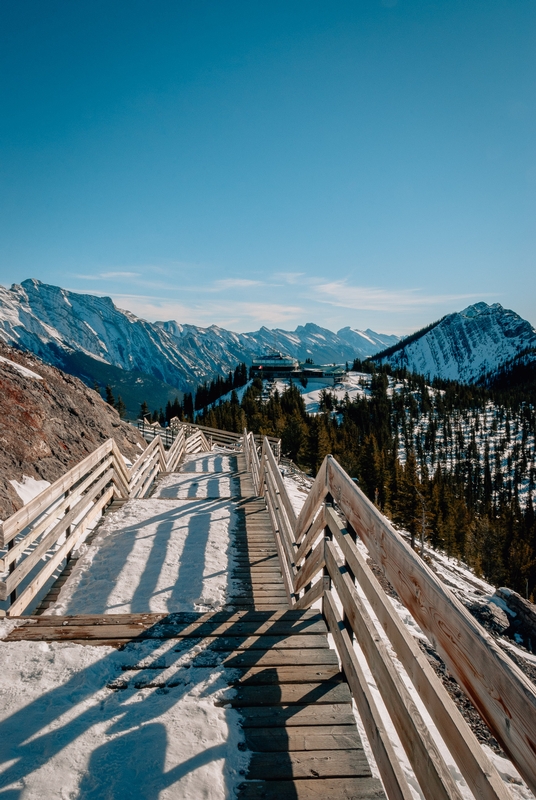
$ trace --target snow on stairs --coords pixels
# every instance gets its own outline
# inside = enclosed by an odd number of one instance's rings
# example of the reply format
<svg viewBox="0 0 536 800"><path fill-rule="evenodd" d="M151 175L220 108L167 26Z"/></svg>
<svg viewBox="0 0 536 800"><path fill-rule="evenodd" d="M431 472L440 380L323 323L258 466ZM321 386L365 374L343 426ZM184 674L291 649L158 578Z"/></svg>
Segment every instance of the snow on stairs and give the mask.
<svg viewBox="0 0 536 800"><path fill-rule="evenodd" d="M231 576L233 589L224 610L204 613L156 613L79 615L74 617L38 616L29 625L13 630L8 640L69 641L82 644L122 646L151 639L175 639L187 645L190 639L205 643L191 658L190 668L226 667L230 692L220 702L240 710L244 739L240 747L252 753L247 774L239 789L238 800L296 800L367 798L385 798L381 783L372 776L354 720L350 690L339 668L336 652L329 647L325 622L320 612L288 609L272 528L264 500L256 497L242 454L220 457L208 452L186 461L180 473L165 473L157 483L151 498L164 500L226 499L233 504L236 522L232 535ZM173 678L165 668L136 666L126 664L117 689L142 686L164 689L173 687Z"/></svg>

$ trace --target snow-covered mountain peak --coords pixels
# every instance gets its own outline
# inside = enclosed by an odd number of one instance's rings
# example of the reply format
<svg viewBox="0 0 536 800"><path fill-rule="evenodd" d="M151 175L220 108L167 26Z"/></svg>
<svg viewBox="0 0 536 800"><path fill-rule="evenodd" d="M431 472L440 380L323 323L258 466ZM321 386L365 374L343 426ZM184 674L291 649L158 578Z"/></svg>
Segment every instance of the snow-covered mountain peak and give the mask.
<svg viewBox="0 0 536 800"><path fill-rule="evenodd" d="M505 309L498 303L491 305L480 302L468 307L462 311L448 315L420 335L412 336L386 352L378 354L378 360L385 361L396 367L405 367L420 374L468 382L474 382L489 372L495 371L503 364L525 350L536 346L536 331L532 325L510 309Z"/></svg>
<svg viewBox="0 0 536 800"><path fill-rule="evenodd" d="M459 315L468 318L474 318L483 314L491 314L495 312L502 313L504 310L501 304L497 303L490 305L484 302L479 302L469 306L460 312Z"/></svg>
<svg viewBox="0 0 536 800"><path fill-rule="evenodd" d="M110 298L76 293L32 279L28 279L8 290L0 286L0 340L34 352L48 362L69 370L65 354L79 354L123 370L145 373L178 389L189 390L208 377L226 374L241 362L251 363L252 359L268 350L278 350L304 361L308 357L319 363L339 363L369 356L399 339L371 333L365 338L356 332L350 337L342 337L313 323L300 326L293 332L265 327L245 334L229 331L216 325L205 328L173 321L150 323L130 312L117 308ZM86 359L83 374L90 382L96 377Z"/></svg>

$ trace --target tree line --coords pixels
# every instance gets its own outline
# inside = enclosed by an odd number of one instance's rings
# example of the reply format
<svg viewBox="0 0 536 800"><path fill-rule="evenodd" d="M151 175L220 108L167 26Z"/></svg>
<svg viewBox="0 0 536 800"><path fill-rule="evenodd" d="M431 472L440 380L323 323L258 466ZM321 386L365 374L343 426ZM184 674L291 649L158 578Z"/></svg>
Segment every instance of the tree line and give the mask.
<svg viewBox="0 0 536 800"><path fill-rule="evenodd" d="M495 585L506 585L530 597L536 593L536 519L534 510L536 413L530 402L520 401L519 392L498 397L487 388L437 380L430 384L421 376L356 360L354 369L363 373L363 391L358 397L339 400L327 389L321 394L319 414L308 414L300 391L292 382L282 394L276 391L264 400L262 380L253 380L240 401L234 390L229 401L219 403L197 414L197 421L221 429L239 432L245 427L257 434L281 437L282 452L314 476L326 454L332 453L380 510L408 532L417 543L422 534L431 546L442 549L450 556L463 559L479 574Z"/></svg>

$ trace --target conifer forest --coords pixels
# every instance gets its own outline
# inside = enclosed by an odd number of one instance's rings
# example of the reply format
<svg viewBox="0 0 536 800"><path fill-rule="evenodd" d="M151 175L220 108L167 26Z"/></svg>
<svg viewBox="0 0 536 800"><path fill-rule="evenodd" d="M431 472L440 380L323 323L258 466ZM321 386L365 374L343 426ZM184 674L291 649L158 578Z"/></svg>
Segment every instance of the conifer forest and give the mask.
<svg viewBox="0 0 536 800"><path fill-rule="evenodd" d="M291 383L281 393L275 387L269 393L258 378L248 386L240 402L234 389L229 400L216 402L196 414L196 422L241 433L244 426L256 433L282 437L282 453L314 477L326 454L333 454L365 493L392 522L408 531L416 548L423 542L469 564L477 573L495 585L506 585L532 600L536 594L536 518L533 501L536 484L535 450L536 410L522 394L507 387L493 389L438 380L429 385L423 377L357 360L352 368L362 374L363 394L357 398L338 400L328 388L321 391L320 414L308 414L299 388Z"/></svg>

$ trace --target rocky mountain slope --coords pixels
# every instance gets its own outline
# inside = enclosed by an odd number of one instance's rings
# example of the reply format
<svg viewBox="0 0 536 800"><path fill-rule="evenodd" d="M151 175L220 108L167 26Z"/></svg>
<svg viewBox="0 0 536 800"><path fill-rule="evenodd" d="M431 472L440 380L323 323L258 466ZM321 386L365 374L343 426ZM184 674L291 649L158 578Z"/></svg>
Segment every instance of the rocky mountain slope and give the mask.
<svg viewBox="0 0 536 800"><path fill-rule="evenodd" d="M36 358L0 343L0 519L5 519L23 505L22 500L12 483L35 485L35 481L54 481L110 437L114 438L124 456L132 462L146 445L137 430L120 420L118 413L101 399L97 392L87 388L81 381L43 363Z"/></svg>
<svg viewBox="0 0 536 800"><path fill-rule="evenodd" d="M8 289L0 288L0 340L31 351L47 362L73 372L89 383L95 380L102 382L103 365L124 371L137 372L136 378L142 381L149 376L175 389L190 390L208 376L225 375L240 362L250 363L253 358L271 349L277 349L304 360L308 357L319 363L352 361L356 357L364 358L398 341L398 337L345 328L337 334L310 323L291 332L264 328L252 333L239 334L214 326L203 328L192 325L182 325L174 321L150 323L116 307L110 298L75 293L34 280L27 280Z"/></svg>
<svg viewBox="0 0 536 800"><path fill-rule="evenodd" d="M481 302L456 313L449 314L435 324L387 349L374 356L374 360L390 363L394 367L405 367L420 374L465 382L476 382L525 350L536 346L536 331L531 324L512 311L504 308L498 303L491 305Z"/></svg>

